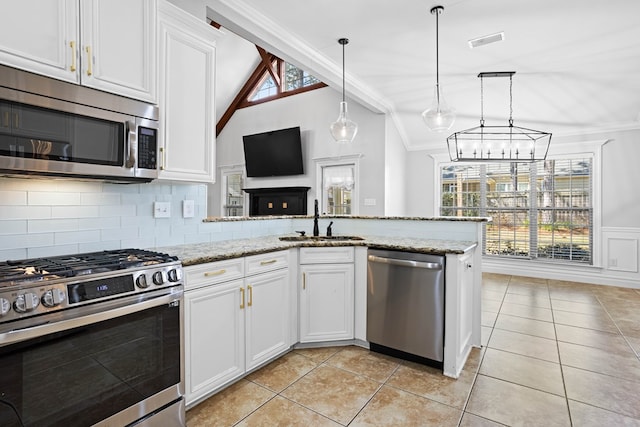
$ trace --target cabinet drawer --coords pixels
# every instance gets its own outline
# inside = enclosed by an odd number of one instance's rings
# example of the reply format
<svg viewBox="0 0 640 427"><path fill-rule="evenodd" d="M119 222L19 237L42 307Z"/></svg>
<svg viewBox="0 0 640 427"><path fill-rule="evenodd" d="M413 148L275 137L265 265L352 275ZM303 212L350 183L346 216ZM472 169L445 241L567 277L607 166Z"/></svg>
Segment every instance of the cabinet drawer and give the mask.
<svg viewBox="0 0 640 427"><path fill-rule="evenodd" d="M341 246L339 247L302 247L299 251L299 264L343 263L350 263L354 262L354 246Z"/></svg>
<svg viewBox="0 0 640 427"><path fill-rule="evenodd" d="M249 256L245 257L245 271L247 276L260 273L262 272L275 270L288 267L289 261L289 254L288 249L284 251L273 252L257 255Z"/></svg>
<svg viewBox="0 0 640 427"><path fill-rule="evenodd" d="M207 285L220 283L235 279L243 278L244 274L244 258L236 258L234 259L219 261L193 266L185 267L186 280L185 289L192 289Z"/></svg>

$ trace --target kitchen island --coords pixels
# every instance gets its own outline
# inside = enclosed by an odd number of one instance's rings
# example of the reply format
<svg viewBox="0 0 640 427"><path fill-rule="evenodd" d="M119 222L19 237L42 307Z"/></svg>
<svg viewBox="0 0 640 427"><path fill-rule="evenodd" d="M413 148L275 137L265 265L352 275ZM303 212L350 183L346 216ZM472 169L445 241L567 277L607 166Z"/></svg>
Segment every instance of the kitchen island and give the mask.
<svg viewBox="0 0 640 427"><path fill-rule="evenodd" d="M199 347L193 343L200 339L211 344L211 351L221 351L225 343L202 335L210 333L210 327L202 327L199 334L187 333L191 340L186 347L187 406L192 406L233 381L279 356L295 346L341 345L354 344L366 347L367 252L370 248L443 255L445 259L445 326L443 374L455 378L459 376L472 347L480 347L481 255L477 248L482 224L487 218L475 218L467 221L435 219L321 217L321 224L333 220L336 234L362 238L325 240L296 237L295 230L303 231L312 224L310 217L265 217L255 218L207 220L224 228L230 224L239 238L155 248L160 251L179 257L185 267L185 303L187 328L198 328L199 324L233 324L233 319L207 319L208 313L221 312L222 308L213 306L200 310L200 318L190 317L190 311L197 312L196 301L208 302L216 291L223 289L233 293L229 300L242 327L242 357L235 355L233 366L200 375L196 369ZM273 342L260 351L255 349L258 344L252 341L257 335L270 336L260 328L272 321L278 325L273 335ZM269 316L256 323L257 300L271 300L273 308ZM332 303L316 310L308 298L314 292L333 292L325 295ZM272 298L259 288L261 277L268 277L276 293ZM344 326L329 328L317 327L318 323L345 318ZM333 274L327 285L335 287L330 289L314 280L321 276ZM320 261L315 267L305 260L310 256ZM326 316L314 314L325 310L330 314L334 309L339 311ZM254 232L259 233L254 237L239 237ZM203 369L208 370L210 363L202 361ZM237 338L233 338L233 348L239 347Z"/></svg>

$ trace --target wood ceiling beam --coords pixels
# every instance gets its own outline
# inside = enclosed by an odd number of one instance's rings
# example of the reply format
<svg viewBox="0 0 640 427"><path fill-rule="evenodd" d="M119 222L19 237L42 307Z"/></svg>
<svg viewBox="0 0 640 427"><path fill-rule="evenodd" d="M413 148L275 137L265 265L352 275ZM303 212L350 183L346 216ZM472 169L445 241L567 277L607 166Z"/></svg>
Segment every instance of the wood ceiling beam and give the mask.
<svg viewBox="0 0 640 427"><path fill-rule="evenodd" d="M243 86L216 125L216 137L220 134L222 130L231 118L234 113L246 99L259 82L266 70L264 59L257 66L249 78ZM270 59L267 63L271 63L276 56L269 54Z"/></svg>
<svg viewBox="0 0 640 427"><path fill-rule="evenodd" d="M256 46L261 58L262 62L269 73L271 77L277 86L280 86L281 82L280 81L280 76L278 72L275 68L273 64L273 60L274 56L270 54L262 48L258 46Z"/></svg>

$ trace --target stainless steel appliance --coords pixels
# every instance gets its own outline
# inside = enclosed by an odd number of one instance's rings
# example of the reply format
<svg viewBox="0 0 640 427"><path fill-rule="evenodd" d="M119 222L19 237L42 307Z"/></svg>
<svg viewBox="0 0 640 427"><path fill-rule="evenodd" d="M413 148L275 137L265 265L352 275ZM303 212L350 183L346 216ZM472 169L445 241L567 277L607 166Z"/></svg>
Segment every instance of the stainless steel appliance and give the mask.
<svg viewBox="0 0 640 427"><path fill-rule="evenodd" d="M436 366L442 368L444 349L444 274L445 258L441 256L415 253L370 249L368 253L367 320L367 337L371 350Z"/></svg>
<svg viewBox="0 0 640 427"><path fill-rule="evenodd" d="M151 251L128 249L67 256L0 262L0 420L1 426L128 426L185 426L182 322L183 274L181 264L175 257Z"/></svg>
<svg viewBox="0 0 640 427"><path fill-rule="evenodd" d="M0 65L0 175L72 176L78 178L96 178L121 182L147 182L158 177L158 107L146 103Z"/></svg>

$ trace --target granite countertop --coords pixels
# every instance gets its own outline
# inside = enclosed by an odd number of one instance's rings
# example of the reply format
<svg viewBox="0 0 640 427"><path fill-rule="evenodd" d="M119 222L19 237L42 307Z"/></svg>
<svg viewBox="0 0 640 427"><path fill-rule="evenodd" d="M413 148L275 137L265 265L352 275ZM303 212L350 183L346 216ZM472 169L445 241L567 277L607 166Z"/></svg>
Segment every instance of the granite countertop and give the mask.
<svg viewBox="0 0 640 427"><path fill-rule="evenodd" d="M439 221L472 222L491 222L491 217L454 217L450 216L430 217L415 217L393 216L374 216L352 215L322 215L319 219L361 219L384 220ZM312 215L289 215L285 216L252 216L230 217L206 217L202 222L228 222L254 220L285 219L313 219Z"/></svg>
<svg viewBox="0 0 640 427"><path fill-rule="evenodd" d="M184 266L188 266L258 254L298 247L356 246L364 246L376 249L390 249L410 252L443 255L443 254L463 254L476 246L477 242L408 238L399 237L361 236L363 240L318 241L314 240L308 241L281 241L278 236L269 236L247 239L240 239L212 242L188 244L156 248L157 251L178 257Z"/></svg>

